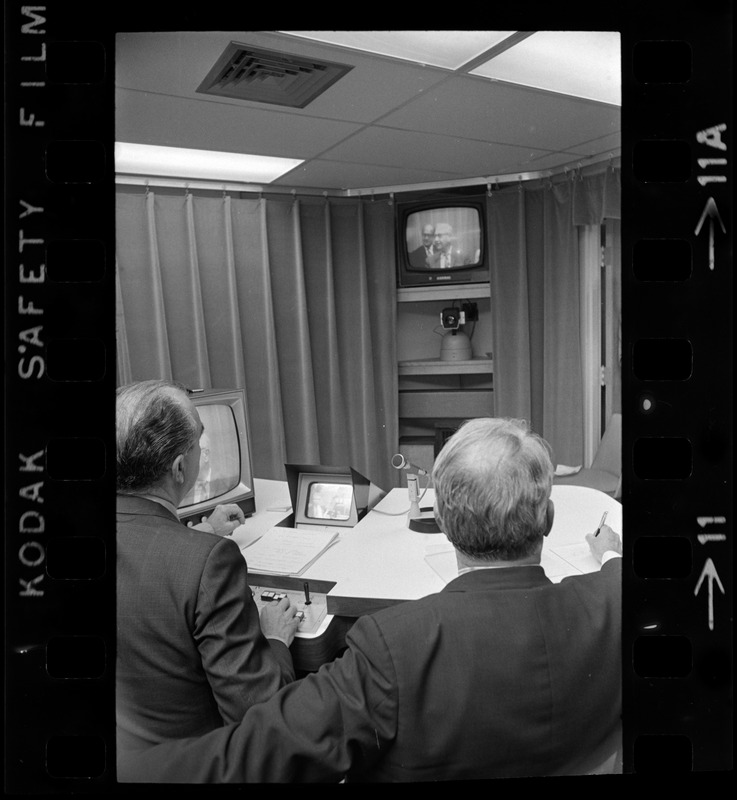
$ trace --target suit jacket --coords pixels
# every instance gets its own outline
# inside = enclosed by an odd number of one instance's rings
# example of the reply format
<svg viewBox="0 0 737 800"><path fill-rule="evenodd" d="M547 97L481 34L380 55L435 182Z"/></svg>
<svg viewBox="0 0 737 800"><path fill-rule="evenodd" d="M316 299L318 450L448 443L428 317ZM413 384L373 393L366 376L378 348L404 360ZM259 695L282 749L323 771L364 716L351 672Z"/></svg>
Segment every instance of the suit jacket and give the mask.
<svg viewBox="0 0 737 800"><path fill-rule="evenodd" d="M360 618L347 636L348 649L342 657L279 692L276 697L249 710L241 724L227 727L198 739L168 743L145 753L144 759L126 764L122 780L208 782L295 781L365 780L422 781L584 773L616 748L621 730L621 557L607 562L598 573L567 578L558 584L551 583L539 566L474 571L454 579L441 592Z"/></svg>
<svg viewBox="0 0 737 800"><path fill-rule="evenodd" d="M428 254L424 246L422 245L409 253L409 261L411 267L425 267L428 258Z"/></svg>
<svg viewBox="0 0 737 800"><path fill-rule="evenodd" d="M162 505L143 498L119 495L117 501L117 632L116 707L118 751L149 746L164 740L199 735L241 719L248 707L266 699L295 677L291 656L284 642L266 639L262 633L257 608L248 585L247 566L237 545L230 539L187 527Z"/></svg>
<svg viewBox="0 0 737 800"><path fill-rule="evenodd" d="M465 265L474 263L474 259L468 254L457 248L451 248L449 252L451 259L451 265L452 267ZM441 253L438 251L429 256L427 260L427 266L437 269L441 269Z"/></svg>

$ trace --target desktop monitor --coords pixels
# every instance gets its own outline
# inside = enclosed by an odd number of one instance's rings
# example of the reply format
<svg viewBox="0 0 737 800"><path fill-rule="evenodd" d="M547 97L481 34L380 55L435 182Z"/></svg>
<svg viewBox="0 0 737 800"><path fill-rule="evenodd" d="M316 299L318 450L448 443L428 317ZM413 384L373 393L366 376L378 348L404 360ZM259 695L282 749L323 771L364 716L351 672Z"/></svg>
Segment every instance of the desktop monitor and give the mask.
<svg viewBox="0 0 737 800"><path fill-rule="evenodd" d="M195 484L183 500L179 507L180 518L185 522L200 523L202 516L208 516L218 504L234 503L240 506L247 517L255 512L255 496L245 391L241 389L195 391L190 397L197 409L204 428L200 441L201 452L199 473Z"/></svg>
<svg viewBox="0 0 737 800"><path fill-rule="evenodd" d="M385 493L350 467L315 465L303 465L285 464L293 511L290 526L298 528L353 527Z"/></svg>

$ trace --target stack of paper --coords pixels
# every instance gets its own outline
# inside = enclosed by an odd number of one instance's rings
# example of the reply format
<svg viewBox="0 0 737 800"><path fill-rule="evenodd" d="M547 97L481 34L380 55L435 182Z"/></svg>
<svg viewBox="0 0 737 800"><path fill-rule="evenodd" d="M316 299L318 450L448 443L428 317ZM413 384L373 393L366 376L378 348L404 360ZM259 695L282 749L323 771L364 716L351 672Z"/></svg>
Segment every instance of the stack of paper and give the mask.
<svg viewBox="0 0 737 800"><path fill-rule="evenodd" d="M257 541L242 550L250 572L297 576L301 575L331 546L339 539L339 533L334 530L321 530L299 529L278 526L270 529Z"/></svg>
<svg viewBox="0 0 737 800"><path fill-rule="evenodd" d="M574 475L580 471L582 467L580 466L570 466L558 464L555 469L555 475L560 477Z"/></svg>

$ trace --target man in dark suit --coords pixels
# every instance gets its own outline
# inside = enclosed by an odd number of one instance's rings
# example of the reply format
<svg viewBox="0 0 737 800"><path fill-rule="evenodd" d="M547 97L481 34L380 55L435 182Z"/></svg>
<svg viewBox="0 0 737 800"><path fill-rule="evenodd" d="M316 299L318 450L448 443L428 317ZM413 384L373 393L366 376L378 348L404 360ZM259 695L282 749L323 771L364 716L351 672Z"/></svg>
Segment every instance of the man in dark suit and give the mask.
<svg viewBox="0 0 737 800"><path fill-rule="evenodd" d="M359 618L347 636L348 649L342 657L248 711L242 722L198 738L167 743L124 765L124 775L138 781L231 782L270 781L425 781L579 774L611 770L621 740L621 540L607 525L586 540L602 564L600 571L552 583L539 565L543 540L552 527L554 508L550 499L553 473L548 445L518 421L486 418L469 421L447 441L433 468L436 518L455 549L460 574L438 593Z"/></svg>
<svg viewBox="0 0 737 800"><path fill-rule="evenodd" d="M289 646L297 628L296 609L286 600L264 609L260 618L248 584L247 566L236 543L227 536L245 519L237 504L219 505L205 523L189 528L179 521L176 509L197 478L200 465L200 439L203 427L196 409L182 386L162 381L146 381L119 388L116 400L117 472L117 615L116 708L118 757L167 740L202 734L241 719L249 707L270 697L295 677Z"/></svg>
<svg viewBox="0 0 737 800"><path fill-rule="evenodd" d="M446 223L438 223L435 228L435 232L433 240L433 254L427 258L427 266L436 269L447 269L474 263L474 258L454 245L454 234L452 226Z"/></svg>
<svg viewBox="0 0 737 800"><path fill-rule="evenodd" d="M422 244L417 248L409 253L409 262L411 267L422 268L426 267L428 258L433 254L433 243L435 231L433 224L424 224L421 235L422 239Z"/></svg>

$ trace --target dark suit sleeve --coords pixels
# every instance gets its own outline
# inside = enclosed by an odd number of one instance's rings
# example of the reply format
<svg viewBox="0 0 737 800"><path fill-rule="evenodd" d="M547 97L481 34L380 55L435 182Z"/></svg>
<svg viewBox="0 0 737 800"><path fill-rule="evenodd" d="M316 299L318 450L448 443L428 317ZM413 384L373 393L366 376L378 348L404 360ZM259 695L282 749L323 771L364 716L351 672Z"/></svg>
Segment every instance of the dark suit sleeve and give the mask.
<svg viewBox="0 0 737 800"><path fill-rule="evenodd" d="M119 780L128 782L219 783L323 781L339 782L349 770L357 772L367 769L381 757L395 737L397 729L397 680L392 660L377 625L370 616L358 620L346 638L348 649L342 657L303 679L287 686L271 699L250 709L240 724L227 726L197 738L166 742L143 751L126 754L119 765Z"/></svg>
<svg viewBox="0 0 737 800"><path fill-rule="evenodd" d="M224 724L239 721L249 707L270 697L282 686L294 679L295 675L289 650L281 642L271 643L262 635L258 612L248 584L247 566L235 543L228 539L221 539L212 549L202 572L195 616L193 634L202 659L202 664Z"/></svg>
<svg viewBox="0 0 737 800"><path fill-rule="evenodd" d="M440 262L440 252L434 252L426 258L425 263L427 267L434 268L439 268Z"/></svg>

